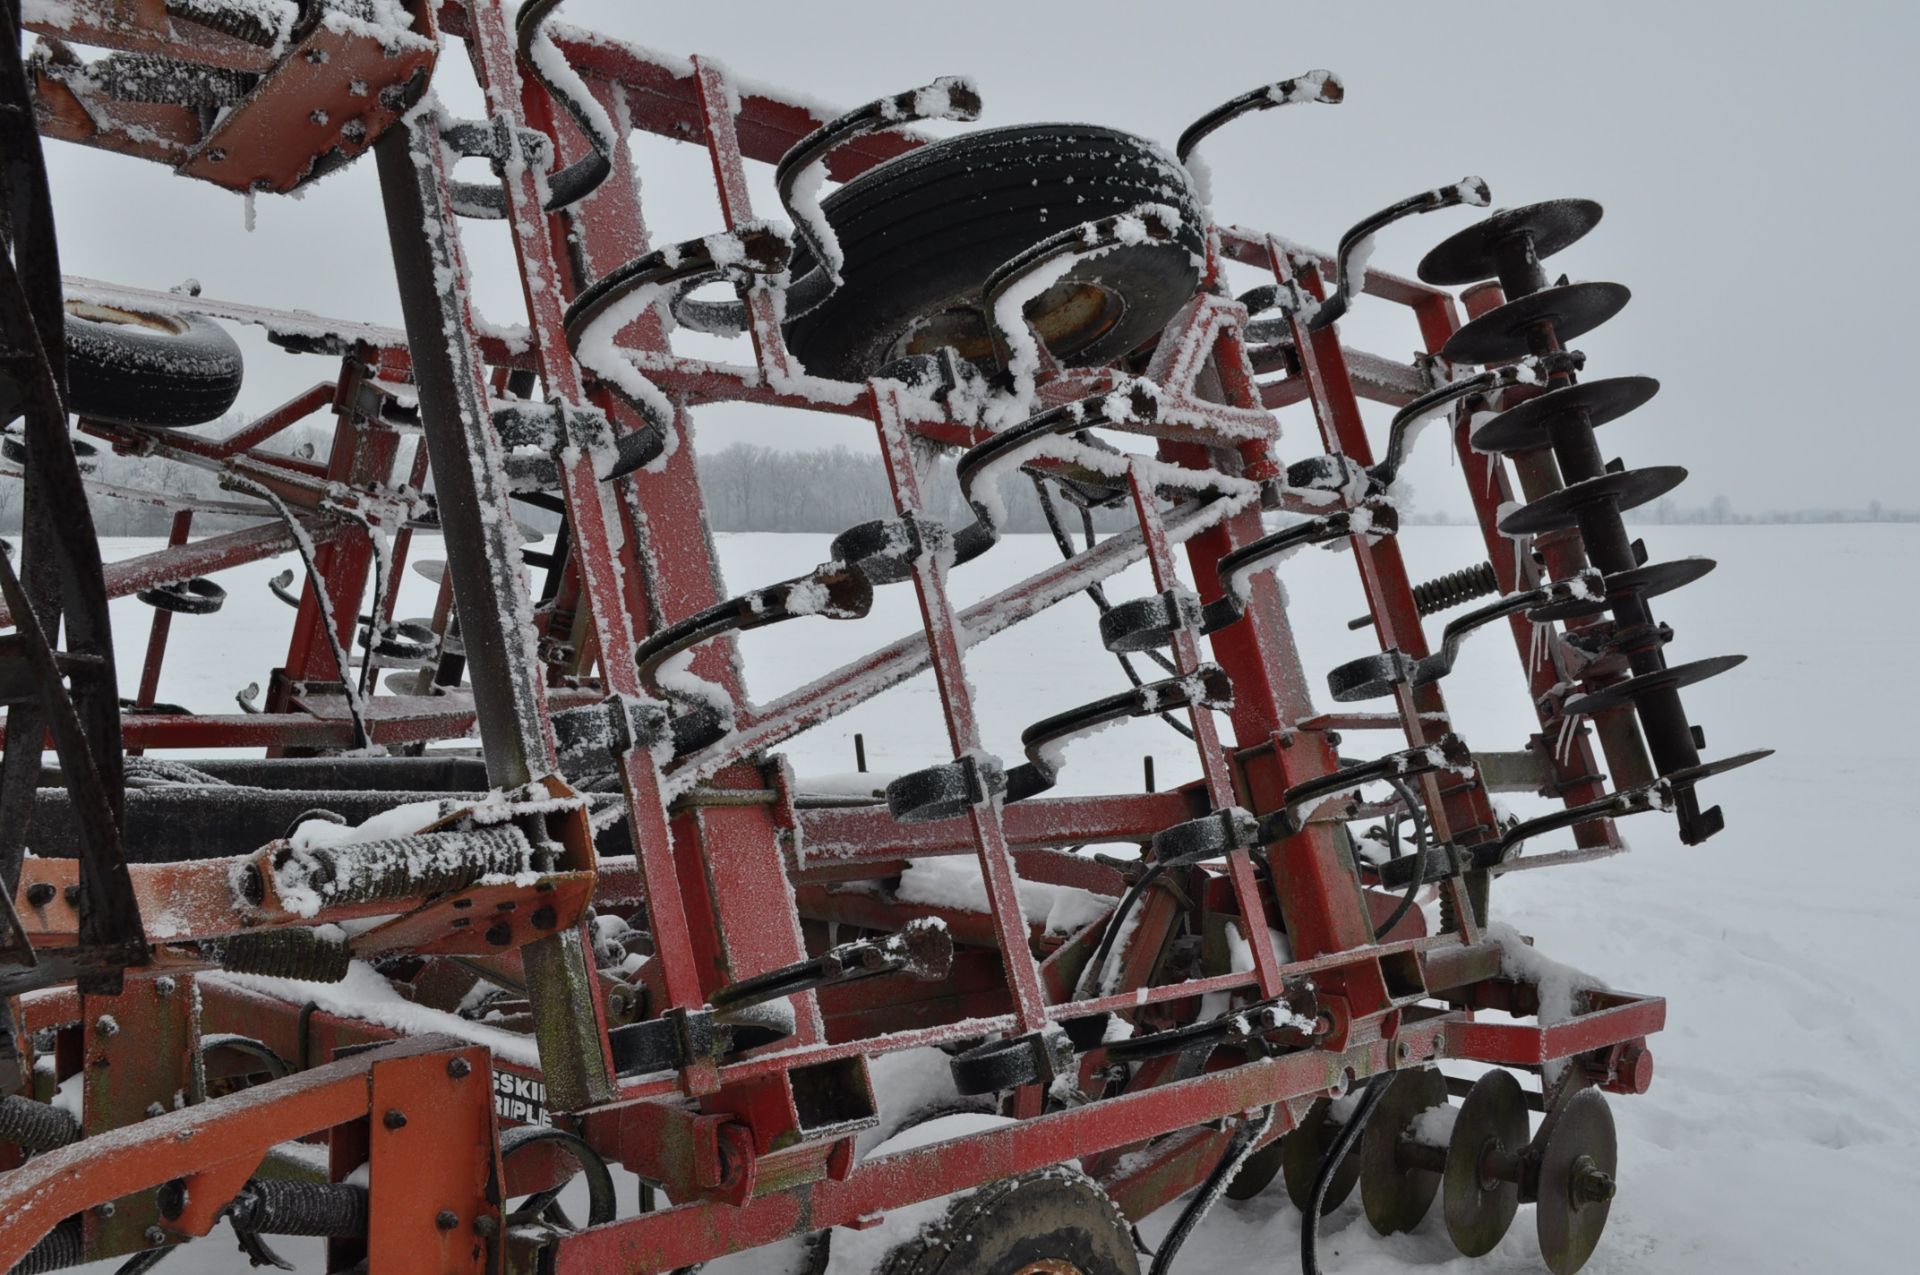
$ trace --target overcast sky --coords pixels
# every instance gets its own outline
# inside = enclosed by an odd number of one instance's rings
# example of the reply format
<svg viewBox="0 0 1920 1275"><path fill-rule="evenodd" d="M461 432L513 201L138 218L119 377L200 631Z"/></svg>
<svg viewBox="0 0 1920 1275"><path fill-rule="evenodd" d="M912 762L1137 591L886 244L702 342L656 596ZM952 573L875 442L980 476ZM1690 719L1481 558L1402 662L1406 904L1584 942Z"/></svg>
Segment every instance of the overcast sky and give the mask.
<svg viewBox="0 0 1920 1275"><path fill-rule="evenodd" d="M1611 325L1581 340L1591 375L1645 373L1663 380L1660 398L1603 433L1603 447L1633 464L1683 463L1695 474L1678 497L1700 505L1723 493L1741 508L1919 503L1920 424L1903 371L1919 347L1913 60L1920 24L1914 4L1759 0L1711 4L1431 5L985 0L966 5L568 1L561 17L666 51L712 54L739 73L848 106L946 74L973 75L986 99L985 124L1088 119L1171 142L1191 119L1241 89L1321 66L1345 78L1347 103L1249 116L1207 143L1216 217L1329 248L1349 223L1399 197L1473 173L1490 181L1497 207L1564 195L1597 198L1607 209L1600 228L1548 265L1552 273L1627 283L1635 300ZM324 181L301 200L263 196L250 234L239 198L138 160L48 143L65 270L155 288L196 276L211 296L397 323L374 167L366 160ZM657 243L719 227L702 150L652 141L638 154ZM785 413L705 412L700 442L867 443L857 424ZM322 360L282 357L249 339L250 379L241 407L258 412L332 372ZM1478 214L1459 209L1400 224L1384 235L1373 263L1408 273L1427 247ZM489 318L515 323L516 286L496 228L471 231ZM1347 325L1348 341L1405 357L1415 334L1385 302L1369 301ZM463 58L443 61L439 88L457 111L478 112ZM1287 454L1312 451L1310 423L1288 421Z"/></svg>

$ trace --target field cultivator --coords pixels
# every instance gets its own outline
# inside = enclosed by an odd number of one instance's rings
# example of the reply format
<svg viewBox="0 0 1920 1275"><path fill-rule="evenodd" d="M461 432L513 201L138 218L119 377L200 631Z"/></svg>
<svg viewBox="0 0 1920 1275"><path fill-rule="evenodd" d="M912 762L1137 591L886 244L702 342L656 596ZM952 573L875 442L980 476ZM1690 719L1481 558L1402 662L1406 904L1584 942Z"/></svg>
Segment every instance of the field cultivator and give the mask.
<svg viewBox="0 0 1920 1275"><path fill-rule="evenodd" d="M1619 818L1667 810L1690 845L1721 829L1698 786L1759 753L1706 762L1681 692L1738 657L1670 663L1648 600L1706 574L1706 560L1651 561L1620 518L1684 475L1604 461L1595 430L1653 396L1647 377L1588 379L1574 341L1626 304L1620 284L1549 282L1543 264L1594 229L1600 207L1574 198L1497 212L1438 244L1410 280L1370 265L1374 237L1422 213L1490 202L1478 178L1432 189L1358 222L1331 256L1214 219L1192 174L1200 140L1256 110L1342 99L1324 71L1245 93L1192 125L1173 149L1094 125L983 127L934 141L914 126L982 113L972 84L945 78L831 119L801 98L552 20L557 1L247 0L0 0L17 47L1 60L6 253L0 255L0 421L25 528L0 565L6 751L0 767L0 1269L34 1273L106 1258L143 1272L224 1222L257 1263L286 1235L324 1237L328 1271L667 1272L768 1245L762 1269L821 1270L848 1236L882 1227L887 1272L1163 1272L1214 1199L1284 1189L1303 1210L1302 1267L1316 1271L1318 1220L1353 1192L1382 1234L1441 1225L1464 1254L1490 1253L1529 1203L1549 1270L1578 1270L1607 1222L1617 1163L1607 1095L1644 1092L1666 1006L1559 967L1494 915L1502 875L1619 852ZM136 155L249 195L295 190L371 151L384 203L405 329L60 277L40 136ZM839 415L871 430L895 513L845 531L813 572L727 592L706 523L689 414L724 401ZM982 735L968 648L1085 593L1125 676L1007 740ZM293 635L261 698L215 714L157 701L173 628L218 643L223 571L284 556ZM796 777L781 744L924 673L937 687L949 749L919 769L850 788ZM1395 488L1422 419L1442 413L1486 543L1486 562L1417 586L1402 561ZM1380 653L1325 671L1303 667L1275 568L1308 545L1350 552ZM1445 693L1463 641L1487 626L1510 633L1539 729L1497 752L1453 729ZM1189 736L1199 779L1174 789L1059 795L1081 735L1148 716ZM665 248L649 244L629 141L638 130L707 150L718 200L711 235ZM793 620L842 626L851 657L833 674L763 703L746 696L739 633ZM965 605L950 584L1002 543L1007 483L1033 483L1065 552L1056 565ZM329 368L319 385L221 438L205 431L241 388L235 322ZM477 319L462 225L508 222L527 322L503 331ZM168 544L103 566L88 498L157 502L173 514ZM103 483L86 463L100 449L218 476L219 500ZM1403 361L1343 345L1340 320L1358 305L1405 310L1423 353ZM132 595L153 608L139 688L118 685L108 601ZM887 587L918 597L921 632L863 645L861 622ZM928 516L929 451L953 453L971 523ZM450 119L432 88L464 47L487 118ZM296 455L281 436L317 414L334 418L328 455ZM1061 518L1124 509L1129 529L1076 545ZM757 220L746 176L769 164L787 221ZM436 582L431 616L395 614L409 568ZM736 341L731 363L676 349L680 331ZM1135 1222L1171 1204L1174 1223L1147 1258ZM522 543L527 509L559 518L543 548ZM1117 574L1144 562L1150 593L1108 597ZM1377 454L1360 401L1396 410ZM1036 890L1076 917L1062 932L1038 923ZM1483 598L1431 640L1422 620ZM195 533L208 514L247 516L242 529ZM904 890L936 867L947 890Z"/></svg>

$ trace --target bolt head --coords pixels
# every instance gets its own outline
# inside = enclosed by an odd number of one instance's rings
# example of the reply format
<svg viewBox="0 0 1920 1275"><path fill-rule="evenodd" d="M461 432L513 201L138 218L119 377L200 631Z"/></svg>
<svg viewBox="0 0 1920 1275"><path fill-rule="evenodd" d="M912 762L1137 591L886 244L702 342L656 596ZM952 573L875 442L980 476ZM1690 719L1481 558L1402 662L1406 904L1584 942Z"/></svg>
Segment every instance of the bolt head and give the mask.
<svg viewBox="0 0 1920 1275"><path fill-rule="evenodd" d="M470 1062L462 1057L454 1057L449 1060L447 1066L448 1075L456 1080L466 1077L472 1070Z"/></svg>
<svg viewBox="0 0 1920 1275"><path fill-rule="evenodd" d="M450 1231L457 1227L459 1220L454 1211L442 1209L435 1216L435 1227L442 1231Z"/></svg>
<svg viewBox="0 0 1920 1275"><path fill-rule="evenodd" d="M398 1109L388 1109L384 1115L383 1120L384 1127L390 1131L396 1131L406 1126L408 1122L406 1115Z"/></svg>
<svg viewBox="0 0 1920 1275"><path fill-rule="evenodd" d="M498 1221L491 1215L483 1215L476 1218L473 1225L474 1232L484 1238L490 1238L497 1234L499 1227Z"/></svg>

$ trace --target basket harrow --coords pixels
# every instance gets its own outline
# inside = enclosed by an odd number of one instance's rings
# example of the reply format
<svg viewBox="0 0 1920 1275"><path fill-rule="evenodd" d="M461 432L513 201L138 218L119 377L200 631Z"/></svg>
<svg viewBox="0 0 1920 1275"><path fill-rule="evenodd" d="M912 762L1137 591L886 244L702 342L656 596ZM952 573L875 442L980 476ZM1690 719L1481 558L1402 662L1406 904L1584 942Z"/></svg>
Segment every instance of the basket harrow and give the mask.
<svg viewBox="0 0 1920 1275"><path fill-rule="evenodd" d="M1625 286L1548 280L1544 264L1595 229L1600 206L1572 198L1495 212L1433 247L1411 280L1370 264L1375 237L1412 237L1412 217L1491 201L1479 178L1429 190L1358 221L1330 255L1213 218L1189 172L1202 139L1256 111L1344 97L1325 71L1252 90L1195 122L1174 150L1091 125L974 129L934 142L914 125L981 115L978 91L946 78L830 119L797 97L551 20L558 1L200 0L0 0L8 32L38 35L1 59L6 253L0 253L0 398L7 479L23 487L24 531L0 564L5 752L0 775L0 1269L35 1273L107 1258L144 1272L225 1222L253 1262L279 1262L275 1236L323 1237L328 1271L669 1272L766 1245L819 1271L837 1237L925 1205L883 1269L954 1274L1166 1271L1214 1198L1285 1189L1302 1211L1302 1269L1318 1271L1318 1219L1353 1193L1382 1234L1439 1225L1465 1255L1490 1253L1531 1204L1545 1266L1567 1275L1599 1242L1619 1169L1607 1096L1645 1091L1665 1001L1571 976L1496 917L1501 876L1617 854L1625 816L1668 811L1689 845L1722 829L1702 785L1759 753L1708 761L1682 692L1740 657L1671 661L1649 600L1707 574L1705 560L1652 561L1621 520L1685 474L1605 461L1595 431L1654 396L1648 377L1588 378L1575 341L1623 309ZM372 153L405 329L60 276L41 137L139 156L247 195L291 191ZM715 402L834 414L873 439L894 512L844 531L812 572L727 592L708 531L690 418ZM1123 673L1009 740L982 731L968 648L1085 593ZM158 700L170 643L217 634L225 571L292 555L272 590L293 609L286 659L224 714ZM782 743L925 673L937 688L947 750L859 795L808 787ZM1444 414L1487 559L1428 583L1409 578L1394 490L1423 418ZM1303 666L1276 573L1312 546L1349 551L1380 652L1327 671ZM1152 716L1189 738L1199 778L1178 788L1058 795L1082 734ZM1465 640L1498 626L1511 633L1538 729L1506 752L1454 730L1447 681ZM636 129L706 149L718 198L712 234L667 248L649 244L629 140ZM835 673L765 702L748 697L737 634L793 621L842 625L851 656ZM203 430L240 388L235 323L328 369L313 388L222 438ZM951 583L1003 544L1006 484L1037 487L1062 559L966 606ZM462 223L509 223L526 322L500 330L476 313ZM166 546L103 563L88 499L157 503L173 515ZM217 475L219 500L112 486L90 475L100 450ZM1343 345L1340 320L1361 305L1405 311L1423 352L1406 362ZM131 595L153 610L138 689L123 697L108 602ZM453 50L468 56L487 118L449 118L431 88ZM916 596L920 631L874 645L861 625L882 589ZM950 452L971 523L931 516L925 450ZM931 901L902 884L937 859L959 868L971 892ZM333 444L318 458L275 445L295 423L330 413ZM1063 933L1034 921L1033 887L1087 906ZM757 218L747 166L770 164L786 221ZM677 351L677 329L737 338L737 363ZM436 584L431 616L395 614L409 566ZM515 524L528 508L559 516L558 536L536 551ZM1170 1205L1176 1220L1147 1259L1133 1223ZM1378 461L1360 401L1396 409ZM1496 793L1544 798L1525 821L1501 815ZM1120 597L1114 576L1144 562L1152 591ZM1091 510L1125 510L1129 528L1095 540ZM194 533L206 514L247 516L242 530Z"/></svg>

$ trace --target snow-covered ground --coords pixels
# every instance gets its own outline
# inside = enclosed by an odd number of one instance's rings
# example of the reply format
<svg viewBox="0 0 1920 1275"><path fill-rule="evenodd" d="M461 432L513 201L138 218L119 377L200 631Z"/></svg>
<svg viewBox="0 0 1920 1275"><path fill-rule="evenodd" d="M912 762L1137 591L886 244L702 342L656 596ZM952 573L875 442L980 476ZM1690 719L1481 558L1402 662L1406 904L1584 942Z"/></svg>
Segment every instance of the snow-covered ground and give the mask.
<svg viewBox="0 0 1920 1275"><path fill-rule="evenodd" d="M1512 876L1496 892L1496 912L1538 938L1540 949L1624 989L1668 996L1669 1029L1653 1042L1658 1078L1649 1095L1613 1101L1621 1132L1621 1179L1611 1227L1589 1269L1596 1272L1888 1271L1912 1268L1906 1210L1920 1190L1920 1021L1910 978L1920 892L1905 836L1919 806L1906 735L1920 708L1904 652L1920 526L1647 527L1655 558L1702 553L1722 562L1714 576L1657 604L1676 629L1675 660L1744 651L1751 663L1686 695L1714 756L1774 746L1776 758L1711 783L1709 797L1727 807L1728 830L1702 847L1680 847L1667 817L1644 815L1623 825L1636 853L1610 861ZM1095 639L1092 604L1077 598L974 649L968 659L988 748L1017 760L1019 730L1030 721L1125 685ZM206 711L232 711L232 694L281 659L290 613L265 590L278 562L228 573L229 606L215 618L180 617L161 698ZM853 769L853 732L864 732L871 769L902 771L946 756L933 686L924 676L796 741L787 749L801 775ZM856 624L808 618L747 636L742 645L754 697L766 700L918 625L910 588L883 589L873 616ZM1386 1272L1411 1267L1499 1273L1540 1271L1527 1209L1496 1254L1469 1263L1453 1254L1436 1211L1416 1233L1383 1241L1359 1218L1357 1198L1329 1220L1321 1257L1328 1272ZM1516 748L1529 722L1513 644L1503 629L1477 635L1446 688L1460 730L1477 749ZM1346 556L1311 551L1281 570L1312 676L1374 647L1371 632L1349 633L1344 622L1363 608ZM1298 1218L1278 1188L1253 1202L1221 1204L1184 1252L1180 1270L1292 1269ZM1061 792L1134 788L1149 754L1165 787L1198 773L1189 746L1159 722L1119 726L1071 746ZM718 540L735 591L805 571L825 555L825 536L729 535ZM1017 536L955 575L962 602L1027 575L1056 556L1046 538ZM1466 565L1483 556L1473 529L1412 526L1401 539L1418 579ZM127 685L136 679L147 610L130 599L115 605ZM402 615L426 614L430 586L410 573ZM1357 757L1393 748L1392 740L1352 735L1342 750ZM1115 601L1148 590L1138 571L1109 590ZM147 550L149 542L110 542L113 557ZM731 1270L771 1270L765 1261L728 1263ZM1163 1216L1142 1227L1150 1239L1168 1224Z"/></svg>

